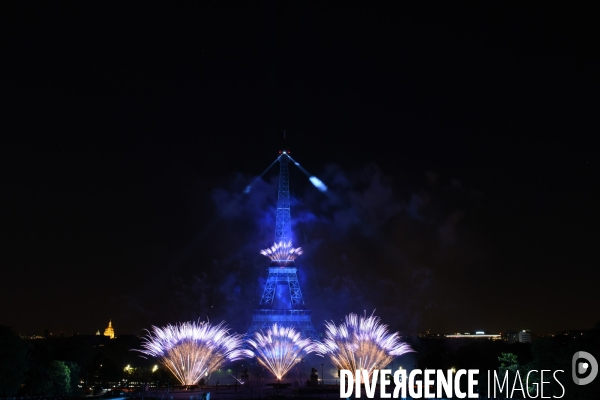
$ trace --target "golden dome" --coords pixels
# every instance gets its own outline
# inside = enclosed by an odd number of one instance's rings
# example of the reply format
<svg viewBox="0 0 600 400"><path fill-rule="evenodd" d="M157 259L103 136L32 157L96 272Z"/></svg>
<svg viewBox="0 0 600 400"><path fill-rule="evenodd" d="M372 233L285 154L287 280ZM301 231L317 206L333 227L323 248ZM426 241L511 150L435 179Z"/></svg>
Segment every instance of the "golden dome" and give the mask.
<svg viewBox="0 0 600 400"><path fill-rule="evenodd" d="M111 340L112 339L115 337L114 333L114 329L112 326L112 322L113 321L109 320L109 324L107 328L104 331L104 336L109 336Z"/></svg>

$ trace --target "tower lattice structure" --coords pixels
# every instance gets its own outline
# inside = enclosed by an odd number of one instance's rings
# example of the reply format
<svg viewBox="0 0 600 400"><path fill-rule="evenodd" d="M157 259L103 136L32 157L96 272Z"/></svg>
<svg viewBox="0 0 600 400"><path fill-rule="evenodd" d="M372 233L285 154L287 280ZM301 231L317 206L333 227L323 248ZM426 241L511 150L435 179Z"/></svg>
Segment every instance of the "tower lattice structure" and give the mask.
<svg viewBox="0 0 600 400"><path fill-rule="evenodd" d="M252 322L247 334L252 334L257 331L269 329L275 322L279 326L292 327L301 333L304 337L318 339L318 334L312 323L311 316L311 310L307 309L304 302L297 274L297 267L295 263L295 257L301 253L301 248L292 248L289 178L289 164L290 158L284 150L278 159L280 167L274 247L260 252L271 258L271 264L268 269L268 275L258 309L254 310Z"/></svg>

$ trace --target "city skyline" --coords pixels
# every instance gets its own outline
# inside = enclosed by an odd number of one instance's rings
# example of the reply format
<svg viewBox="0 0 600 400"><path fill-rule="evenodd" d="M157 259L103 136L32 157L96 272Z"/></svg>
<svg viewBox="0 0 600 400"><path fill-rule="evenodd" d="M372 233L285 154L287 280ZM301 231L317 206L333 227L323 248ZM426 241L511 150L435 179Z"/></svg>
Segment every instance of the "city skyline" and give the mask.
<svg viewBox="0 0 600 400"><path fill-rule="evenodd" d="M0 323L23 333L94 332L112 318L116 333L139 334L153 326L209 318L242 333L251 324L249 314L262 293L268 262L259 251L272 245L278 174L272 170L243 193L283 146L283 131L292 156L328 186L326 194L315 189L300 171L290 170L294 245L304 248L298 277L316 330L348 313L376 312L392 330L412 334L428 328L440 332L521 329L542 333L591 328L600 320L595 247L598 221L594 211L600 199L594 105L600 83L592 39L596 26L586 10L515 4L499 11L486 4L464 10L451 4L428 9L415 5L371 6L361 9L335 4L289 4L265 2L227 7L216 4L187 4L176 10L165 5L66 6L23 4L4 5L8 32L7 77L4 90L7 118L1 156L5 178L0 196L3 241L2 274L8 284L0 294Z"/></svg>

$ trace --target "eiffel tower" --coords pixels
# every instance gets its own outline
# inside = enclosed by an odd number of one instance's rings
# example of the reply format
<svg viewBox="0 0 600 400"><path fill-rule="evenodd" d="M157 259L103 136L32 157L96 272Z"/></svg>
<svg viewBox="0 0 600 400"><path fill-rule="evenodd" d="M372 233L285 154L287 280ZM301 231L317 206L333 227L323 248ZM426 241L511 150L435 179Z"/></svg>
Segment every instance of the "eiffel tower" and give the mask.
<svg viewBox="0 0 600 400"><path fill-rule="evenodd" d="M289 181L289 165L290 157L284 149L277 160L280 164L279 182L274 246L261 252L272 260L268 270L268 275L259 307L253 313L252 323L247 334L252 334L257 331L269 329L275 322L279 326L292 327L305 337L315 339L320 339L312 323L310 310L305 307L298 279L295 258L302 253L301 248L292 248Z"/></svg>

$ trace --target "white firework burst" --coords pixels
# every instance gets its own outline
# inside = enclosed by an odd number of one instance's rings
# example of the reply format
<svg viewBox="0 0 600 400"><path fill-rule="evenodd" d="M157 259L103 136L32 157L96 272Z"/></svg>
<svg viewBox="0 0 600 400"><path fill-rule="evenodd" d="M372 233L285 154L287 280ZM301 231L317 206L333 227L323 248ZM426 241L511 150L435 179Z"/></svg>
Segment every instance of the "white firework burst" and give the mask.
<svg viewBox="0 0 600 400"><path fill-rule="evenodd" d="M162 365L166 367L183 385L196 385L204 375L220 368L225 361L231 361L253 356L251 352L243 349L243 337L238 334L230 334L223 321L217 325L212 325L207 322L185 322L175 325L170 324L162 328L154 326L143 339L142 349L136 350L148 356L157 357Z"/></svg>
<svg viewBox="0 0 600 400"><path fill-rule="evenodd" d="M269 257L272 261L281 265L287 265L293 262L298 256L302 254L302 250L300 247L296 248L292 248L292 242L291 240L287 242L280 242L276 243L271 247L267 249L261 250L261 254Z"/></svg>
<svg viewBox="0 0 600 400"><path fill-rule="evenodd" d="M380 318L373 315L361 317L352 313L345 317L345 322L337 326L332 322L325 322L326 329L324 340L318 346L318 353L329 355L332 363L339 369L346 369L351 371L366 370L370 378L373 370L383 368L387 365L397 356L414 351L407 343L401 341L399 333L388 333L388 326L381 323Z"/></svg>
<svg viewBox="0 0 600 400"><path fill-rule="evenodd" d="M252 348L258 361L271 372L279 381L301 357L316 350L316 343L307 338L302 338L301 334L290 327L283 327L275 324L265 332L256 332L247 342Z"/></svg>

